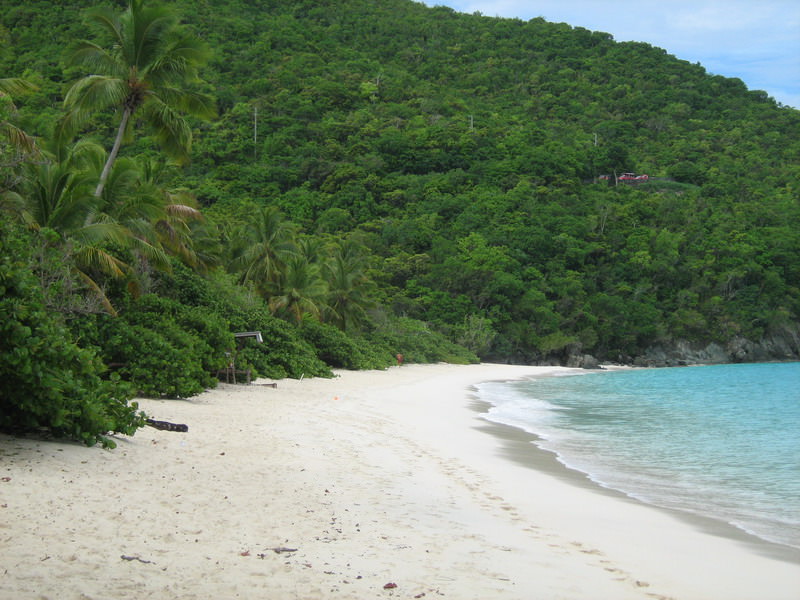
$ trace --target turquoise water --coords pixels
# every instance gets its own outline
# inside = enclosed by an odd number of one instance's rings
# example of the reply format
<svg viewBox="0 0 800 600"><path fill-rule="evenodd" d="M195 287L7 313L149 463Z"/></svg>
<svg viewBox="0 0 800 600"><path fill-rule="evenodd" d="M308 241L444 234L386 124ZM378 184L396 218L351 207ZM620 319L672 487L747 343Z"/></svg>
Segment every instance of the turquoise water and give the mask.
<svg viewBox="0 0 800 600"><path fill-rule="evenodd" d="M772 363L593 372L513 382L490 382L478 386L479 397L491 404L486 419L521 428L540 437L539 445L555 453L563 464L587 474L595 482L651 504L712 517L727 522L764 539L800 548L800 363Z"/></svg>

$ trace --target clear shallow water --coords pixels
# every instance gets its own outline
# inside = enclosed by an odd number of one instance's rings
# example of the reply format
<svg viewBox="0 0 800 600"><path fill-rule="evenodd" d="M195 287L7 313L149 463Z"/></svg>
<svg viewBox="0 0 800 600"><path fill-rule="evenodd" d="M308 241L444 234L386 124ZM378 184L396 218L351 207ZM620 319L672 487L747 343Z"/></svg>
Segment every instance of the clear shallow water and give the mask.
<svg viewBox="0 0 800 600"><path fill-rule="evenodd" d="M486 419L523 429L540 437L538 445L555 453L563 464L586 473L593 481L652 504L717 518L767 540L800 548L800 363L768 363L639 370L605 371L511 382L488 382L478 386L479 398L491 404Z"/></svg>

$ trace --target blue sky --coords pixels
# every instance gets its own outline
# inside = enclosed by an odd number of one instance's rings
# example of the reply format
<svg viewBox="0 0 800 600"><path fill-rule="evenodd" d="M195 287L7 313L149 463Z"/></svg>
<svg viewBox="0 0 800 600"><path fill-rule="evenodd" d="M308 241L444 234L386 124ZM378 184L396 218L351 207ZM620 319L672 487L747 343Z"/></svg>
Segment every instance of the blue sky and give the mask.
<svg viewBox="0 0 800 600"><path fill-rule="evenodd" d="M800 1L796 0L424 0L424 5L443 5L465 13L479 12L488 17L515 17L525 20L537 17L612 34L617 41L641 41L664 49L678 58L703 65L711 74L740 78L750 90L763 90L782 104L800 108Z"/></svg>

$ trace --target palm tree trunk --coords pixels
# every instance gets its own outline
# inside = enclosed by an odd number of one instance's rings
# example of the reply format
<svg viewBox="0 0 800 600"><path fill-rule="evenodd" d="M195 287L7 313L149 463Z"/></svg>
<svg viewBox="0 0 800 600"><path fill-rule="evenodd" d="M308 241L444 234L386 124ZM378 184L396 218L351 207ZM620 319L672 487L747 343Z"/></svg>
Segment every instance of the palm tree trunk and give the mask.
<svg viewBox="0 0 800 600"><path fill-rule="evenodd" d="M117 157L128 121L132 112L131 108L125 107L114 143L114 144L105 164L96 189L94 195L98 198L101 196L112 167Z"/></svg>

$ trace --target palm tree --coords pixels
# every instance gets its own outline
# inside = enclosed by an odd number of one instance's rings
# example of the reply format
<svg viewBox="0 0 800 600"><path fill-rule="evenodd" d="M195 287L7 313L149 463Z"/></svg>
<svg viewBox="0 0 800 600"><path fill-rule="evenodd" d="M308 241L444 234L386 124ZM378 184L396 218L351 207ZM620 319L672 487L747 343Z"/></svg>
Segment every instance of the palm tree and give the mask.
<svg viewBox="0 0 800 600"><path fill-rule="evenodd" d="M141 167L137 160L125 157L121 157L115 162L99 200L100 211L110 219L126 229L129 234L128 246L140 260L159 269L168 270L170 266L168 256L163 247L155 224L166 215L163 198L159 190L143 180Z"/></svg>
<svg viewBox="0 0 800 600"><path fill-rule="evenodd" d="M92 213L86 216L86 224L99 222L112 223L125 233L124 246L131 249L141 258L158 268L169 269L169 262L155 227L159 219L166 218L167 212L161 192L152 181L147 179L147 168L134 159L122 157L114 163L102 193L99 197L92 195ZM52 140L45 146L52 169L56 164L60 170L87 184L96 180L107 159L107 153L101 145L89 139L82 139L72 144L65 144L58 140Z"/></svg>
<svg viewBox="0 0 800 600"><path fill-rule="evenodd" d="M190 267L202 272L207 271L209 267L218 264L220 251L214 228L205 221L194 196L185 189L168 189L165 185L165 163L148 158L140 163L142 182L154 197L159 199L162 212L152 223L161 245L167 252L177 257Z"/></svg>
<svg viewBox="0 0 800 600"><path fill-rule="evenodd" d="M325 315L327 319L343 330L351 330L367 321L367 309L375 305L370 296L374 285L365 272L366 258L361 247L349 240L344 240L336 249L329 261L325 262L324 277L328 286L327 305Z"/></svg>
<svg viewBox="0 0 800 600"><path fill-rule="evenodd" d="M184 190L168 190L163 183L164 164L153 159L133 159L122 157L115 162L101 196L103 211L131 231L131 247L156 268L169 269L168 255L174 255L191 267L203 270L215 262L213 244L198 252L194 234L203 235L206 243L210 243L208 231L192 226L204 220L193 196Z"/></svg>
<svg viewBox="0 0 800 600"><path fill-rule="evenodd" d="M253 220L235 233L232 246L232 256L229 266L231 271L239 273L239 283L252 283L261 294L268 297L290 257L296 254L297 250L294 243L295 231L291 223L286 221L278 208L270 206L259 209L253 216Z"/></svg>
<svg viewBox="0 0 800 600"><path fill-rule="evenodd" d="M191 143L191 130L182 113L208 119L215 113L212 98L187 86L198 81L197 71L209 58L208 46L183 31L173 10L161 4L146 5L144 0L130 0L128 9L120 15L108 7L95 7L87 11L88 18L98 25L111 39L108 49L87 40L80 42L73 48L70 63L87 67L93 72L77 81L69 88L64 101L67 113L59 125L58 138L68 139L98 111L116 107L119 120L116 137L99 178L94 194L100 197L125 137L131 135L133 123L139 118L148 126L166 153L181 164L187 161Z"/></svg>
<svg viewBox="0 0 800 600"><path fill-rule="evenodd" d="M327 286L321 276L319 267L313 263L309 263L303 256L297 255L290 257L274 285L273 293L269 299L269 307L273 313L290 315L299 324L307 314L317 318L320 316L327 290Z"/></svg>
<svg viewBox="0 0 800 600"><path fill-rule="evenodd" d="M19 95L35 90L36 86L22 78L0 78L0 174L0 209L13 209L9 202L9 197L4 194L15 185L18 168L29 158L35 155L38 151L34 138L21 129L15 126L9 119L16 108L12 101L12 96Z"/></svg>
<svg viewBox="0 0 800 600"><path fill-rule="evenodd" d="M32 137L5 119L0 122L0 135L12 146L28 153L33 153L35 150L35 143ZM11 101L12 96L28 93L37 89L35 85L25 79L19 78L0 78L0 99L7 99L11 111L15 110L15 107Z"/></svg>
<svg viewBox="0 0 800 600"><path fill-rule="evenodd" d="M312 264L321 265L327 260L330 252L330 246L322 237L303 235L297 240L297 249L299 254L304 257L306 261Z"/></svg>
<svg viewBox="0 0 800 600"><path fill-rule="evenodd" d="M65 248L71 259L74 274L95 294L107 312L115 314L114 309L94 276L98 273L115 278L125 278L129 272L129 266L107 250L107 243L126 245L129 239L129 231L101 213L99 209L100 200L91 193L91 179L83 172L76 170L71 165L49 161L43 161L38 164L30 164L18 191L12 192L17 196L18 217L33 230L48 230L55 233L55 238L44 236Z"/></svg>

